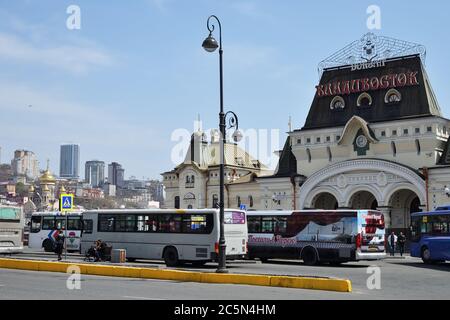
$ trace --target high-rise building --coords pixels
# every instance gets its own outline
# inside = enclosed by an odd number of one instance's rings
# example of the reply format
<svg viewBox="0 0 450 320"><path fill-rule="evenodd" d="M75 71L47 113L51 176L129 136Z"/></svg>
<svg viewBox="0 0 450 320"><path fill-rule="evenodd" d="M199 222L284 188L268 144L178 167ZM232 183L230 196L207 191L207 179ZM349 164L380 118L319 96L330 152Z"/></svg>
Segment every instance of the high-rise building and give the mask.
<svg viewBox="0 0 450 320"><path fill-rule="evenodd" d="M120 164L116 162L114 162L108 165L108 180L112 185L116 185L117 187L122 188L124 185L124 170Z"/></svg>
<svg viewBox="0 0 450 320"><path fill-rule="evenodd" d="M23 150L16 150L14 153L14 157L11 163L12 168L14 176L18 177L19 176L26 177L30 179L36 179L39 175L39 164L35 154L31 151Z"/></svg>
<svg viewBox="0 0 450 320"><path fill-rule="evenodd" d="M80 178L79 177L80 155L80 148L78 144L62 144L60 150L60 178L76 179Z"/></svg>
<svg viewBox="0 0 450 320"><path fill-rule="evenodd" d="M85 164L85 181L95 188L103 185L105 177L105 163L102 161L94 160L92 161L87 161Z"/></svg>

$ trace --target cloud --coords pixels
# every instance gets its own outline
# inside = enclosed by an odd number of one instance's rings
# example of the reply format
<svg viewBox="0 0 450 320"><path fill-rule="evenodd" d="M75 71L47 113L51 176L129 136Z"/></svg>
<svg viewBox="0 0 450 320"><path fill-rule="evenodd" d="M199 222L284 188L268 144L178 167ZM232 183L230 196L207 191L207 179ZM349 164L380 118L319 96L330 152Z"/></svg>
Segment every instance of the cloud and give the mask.
<svg viewBox="0 0 450 320"><path fill-rule="evenodd" d="M69 45L58 45L43 47L39 47L33 43L22 38L14 35L0 32L0 59L4 59L8 61L15 61L29 63L36 63L40 65L53 67L67 71L74 74L86 74L93 66L108 66L112 64L113 60L111 56L100 50L94 47Z"/></svg>

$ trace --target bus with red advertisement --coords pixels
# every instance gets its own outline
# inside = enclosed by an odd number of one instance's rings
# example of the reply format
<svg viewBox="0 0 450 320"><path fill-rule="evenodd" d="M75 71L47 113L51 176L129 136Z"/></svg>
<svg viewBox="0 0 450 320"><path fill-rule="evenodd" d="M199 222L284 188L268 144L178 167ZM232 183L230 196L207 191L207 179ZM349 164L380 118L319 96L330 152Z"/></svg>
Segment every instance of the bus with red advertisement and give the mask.
<svg viewBox="0 0 450 320"><path fill-rule="evenodd" d="M249 241L248 242L248 258L258 258L263 262L269 259L301 259L307 265L313 265L321 263L339 264L344 262L364 260L377 260L385 257L385 228L384 217L381 212L373 210L303 210L299 211L247 211Z"/></svg>

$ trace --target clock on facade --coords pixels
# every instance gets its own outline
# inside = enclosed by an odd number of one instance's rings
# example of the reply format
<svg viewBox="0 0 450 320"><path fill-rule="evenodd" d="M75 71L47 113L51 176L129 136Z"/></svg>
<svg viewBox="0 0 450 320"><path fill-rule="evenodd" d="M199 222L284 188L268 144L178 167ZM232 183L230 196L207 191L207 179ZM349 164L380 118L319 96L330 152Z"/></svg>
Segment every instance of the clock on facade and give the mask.
<svg viewBox="0 0 450 320"><path fill-rule="evenodd" d="M356 143L357 147L362 148L366 147L367 143L368 142L366 137L363 135L359 135L356 139Z"/></svg>

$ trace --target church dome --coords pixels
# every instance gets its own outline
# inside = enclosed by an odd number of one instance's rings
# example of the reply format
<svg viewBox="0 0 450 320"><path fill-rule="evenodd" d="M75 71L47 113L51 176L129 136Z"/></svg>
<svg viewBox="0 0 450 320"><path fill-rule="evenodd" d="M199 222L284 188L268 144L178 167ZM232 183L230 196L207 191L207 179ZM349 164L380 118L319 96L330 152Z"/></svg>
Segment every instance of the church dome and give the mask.
<svg viewBox="0 0 450 320"><path fill-rule="evenodd" d="M39 179L42 184L51 183L53 183L53 185L56 181L55 177L51 174L51 172L47 169Z"/></svg>

